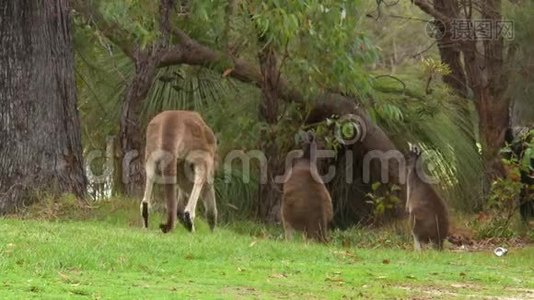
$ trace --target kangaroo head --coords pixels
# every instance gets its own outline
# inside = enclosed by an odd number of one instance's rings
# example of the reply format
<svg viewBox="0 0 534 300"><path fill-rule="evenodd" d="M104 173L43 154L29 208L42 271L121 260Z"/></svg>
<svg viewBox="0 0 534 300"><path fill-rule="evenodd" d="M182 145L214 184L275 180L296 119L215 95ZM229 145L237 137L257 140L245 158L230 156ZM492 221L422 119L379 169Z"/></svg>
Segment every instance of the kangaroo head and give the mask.
<svg viewBox="0 0 534 300"><path fill-rule="evenodd" d="M308 132L306 135L305 139L303 140L302 145L303 154L302 158L309 160L311 160L313 155L314 156L317 149L315 141L315 137L312 132Z"/></svg>
<svg viewBox="0 0 534 300"><path fill-rule="evenodd" d="M422 151L420 147L416 145L413 145L409 143L409 150L407 154L406 155L406 165L407 169L412 170L416 165L417 160L421 157Z"/></svg>

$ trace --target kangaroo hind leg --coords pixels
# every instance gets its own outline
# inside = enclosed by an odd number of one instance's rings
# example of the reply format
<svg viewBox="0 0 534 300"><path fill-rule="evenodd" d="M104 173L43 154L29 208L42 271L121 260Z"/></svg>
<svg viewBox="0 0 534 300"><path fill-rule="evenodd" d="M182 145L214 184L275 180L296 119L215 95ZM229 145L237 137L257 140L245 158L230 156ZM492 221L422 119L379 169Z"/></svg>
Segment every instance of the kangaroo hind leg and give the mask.
<svg viewBox="0 0 534 300"><path fill-rule="evenodd" d="M144 196L141 202L140 206L140 210L143 222L143 227L148 229L149 208L150 210L153 185L154 185L155 167L156 163L152 160L147 160L145 165L146 179L145 189Z"/></svg>
<svg viewBox="0 0 534 300"><path fill-rule="evenodd" d="M186 207L184 211L184 224L186 228L191 232L195 231L194 225L194 221L197 203L201 193L203 186L206 181L206 174L207 176L206 168L203 164L199 163L194 165L194 184Z"/></svg>
<svg viewBox="0 0 534 300"><path fill-rule="evenodd" d="M160 224L160 228L164 234L174 229L177 213L177 204L176 193L177 183L176 173L177 169L176 160L172 159L169 163L165 165L162 173L164 174L163 183L164 181L164 191L167 207L167 222Z"/></svg>
<svg viewBox="0 0 534 300"><path fill-rule="evenodd" d="M203 199L204 205L206 212L206 217L211 231L213 231L216 225L217 221L217 212L215 192L213 184L205 184L203 191Z"/></svg>

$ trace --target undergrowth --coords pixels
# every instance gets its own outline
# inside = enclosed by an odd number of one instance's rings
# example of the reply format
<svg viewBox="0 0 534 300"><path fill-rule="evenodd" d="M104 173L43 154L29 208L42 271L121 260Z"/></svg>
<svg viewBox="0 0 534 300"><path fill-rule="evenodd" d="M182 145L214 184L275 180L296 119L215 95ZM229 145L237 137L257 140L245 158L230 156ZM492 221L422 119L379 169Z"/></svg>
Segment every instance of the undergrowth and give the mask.
<svg viewBox="0 0 534 300"><path fill-rule="evenodd" d="M29 219L55 222L62 221L90 221L103 222L109 224L137 228L141 227L141 222L138 199L115 197L104 200L85 202L78 201L75 197L68 195L59 198L45 197L39 202L8 217L12 218ZM492 241L514 246L514 242L506 242L520 240L522 244L534 241L534 230L529 229L528 225L522 222L517 214L506 220L506 224L502 223L505 219L496 211L489 211L484 213L472 214L452 213L451 228L451 235L461 235L465 242ZM412 249L413 242L407 220L403 219L388 222L380 226L355 226L345 230L332 229L330 233L330 243L336 246L346 248L354 247L371 248L385 247L395 249ZM249 216L237 214L220 219L218 226L232 231L238 234L249 236L260 239L283 240L283 229L281 224L266 224L253 219ZM164 220L165 208L162 201L154 201L150 217L150 225L155 227ZM203 218L202 205L199 205L197 224L203 227L207 226ZM455 247L446 241L446 247L450 248ZM303 240L300 236L296 235L296 240Z"/></svg>

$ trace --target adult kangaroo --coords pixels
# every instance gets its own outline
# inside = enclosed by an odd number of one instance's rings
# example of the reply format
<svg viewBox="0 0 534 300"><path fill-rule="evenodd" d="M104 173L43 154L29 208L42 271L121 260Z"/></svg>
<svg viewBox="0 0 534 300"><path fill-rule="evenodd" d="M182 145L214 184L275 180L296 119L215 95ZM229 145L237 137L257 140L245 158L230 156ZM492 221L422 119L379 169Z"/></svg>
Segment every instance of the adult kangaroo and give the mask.
<svg viewBox="0 0 534 300"><path fill-rule="evenodd" d="M145 163L146 179L145 193L140 208L144 227L148 228L148 216L154 182L164 184L164 192L167 205L167 222L160 225L161 230L165 233L173 230L177 216L180 221L189 231L193 232L196 206L200 196L203 200L205 205L209 225L212 231L216 225L217 213L216 202L213 184L214 173L216 166L216 151L217 145L216 138L213 132L197 112L176 110L177 111L164 111L154 117L148 125L146 135ZM186 205L184 200L188 194L189 198ZM178 195L175 194L178 188Z"/></svg>
<svg viewBox="0 0 534 300"><path fill-rule="evenodd" d="M290 174L283 187L283 195L281 213L286 239L291 239L292 235L295 230L302 231L307 238L312 238L321 242L328 242L327 234L328 224L333 219L333 212L332 201L329 193L321 179L318 173L314 154L317 147L311 136L312 142L304 144L304 155L296 160L291 169Z"/></svg>
<svg viewBox="0 0 534 300"><path fill-rule="evenodd" d="M448 237L449 223L447 207L441 198L435 191L431 184L425 181L422 172L421 150L416 146L410 145L410 150L406 158L406 173L407 177L406 186L406 208L409 213L409 217L411 229L414 240L414 246L416 250L421 250L421 242L425 243L430 242L439 250L443 249L443 241Z"/></svg>

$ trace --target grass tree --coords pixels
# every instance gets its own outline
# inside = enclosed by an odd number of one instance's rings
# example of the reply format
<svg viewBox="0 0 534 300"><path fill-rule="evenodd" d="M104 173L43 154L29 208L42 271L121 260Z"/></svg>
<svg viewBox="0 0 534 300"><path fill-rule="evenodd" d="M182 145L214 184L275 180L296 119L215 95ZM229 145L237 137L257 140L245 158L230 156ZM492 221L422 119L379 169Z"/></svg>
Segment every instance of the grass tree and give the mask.
<svg viewBox="0 0 534 300"><path fill-rule="evenodd" d="M280 70L284 65L284 73L293 76L291 84L285 77L272 78L270 88L276 90L279 97L287 102L305 103L306 96L330 86L334 89L358 92L369 90L361 64L368 57L364 54L373 50L364 47L355 48L353 36L363 40L363 34L356 32L356 18L345 18L356 13L357 4L342 4L335 1L328 4L312 3L305 5L296 3L282 8L276 2L270 3L260 2L246 3L242 2L227 10L223 2L216 4L200 1L179 7L184 13L176 13L172 1L162 1L158 7L147 3L137 3L129 7L119 4L103 4L97 1L89 2L75 1L74 7L80 14L136 63L136 74L126 90L121 119L121 149L123 153L142 148L138 137L142 135L139 126L139 104L146 96L155 76L155 68L181 64L202 65L243 81L250 82L259 87L265 87L264 73L250 54L258 52L257 37L261 34L271 47L271 61L281 52L283 56L272 66L263 65L263 71L268 67ZM132 187L142 185L139 179L140 169L133 167L134 176L127 176ZM279 112L271 107L262 105L269 113L269 118L275 121ZM297 84L307 87L300 91L290 87ZM227 36L229 41L217 41L221 36ZM134 24L125 18L134 16ZM125 17L124 10L132 14ZM307 72L307 76L295 75ZM172 16L164 12L175 12ZM199 41L211 41L204 44ZM147 18L146 13L153 13ZM326 50L328 55L321 55ZM137 91L139 85L144 87ZM268 211L277 205L273 204ZM274 105L277 100L269 103Z"/></svg>
<svg viewBox="0 0 534 300"><path fill-rule="evenodd" d="M134 49L153 57L156 61L154 74L149 72L151 80L142 80L151 87L138 100L140 106L132 110L131 120L138 122L129 132L141 137L146 118L161 109L178 108L203 109L216 125L234 130L222 140L222 148L227 148L229 139L236 145L254 140L272 159L268 174L277 175L283 155L293 147L293 135L303 124L318 95L328 92L336 95L335 99L342 99L359 104L359 108L369 119L374 129L388 132L380 136L394 149L389 137L401 148L408 141L420 141L428 148L437 150L439 167L436 171L445 179L442 186L452 195L463 196L467 207L478 199L469 196L470 184L479 172L479 155L472 146L473 136L462 110L469 109L458 104L437 82L427 80L425 66L416 64L399 80L374 77L368 66L377 60L380 50L373 45L363 29L363 6L360 2L326 1L293 2L282 5L277 1L194 1L178 4L170 2L108 2L95 1L74 1L74 8L88 26L83 27L97 42L104 44L113 55L108 55L99 46L100 68L109 66L105 73L114 78L113 85L122 88L122 99L114 102L124 113L127 91L138 74ZM260 217L266 220L276 220L279 203L278 185L268 175L268 184L259 186L262 196L255 206ZM341 177L338 188L341 204L354 201L355 194L346 189L347 185ZM236 115L240 106L245 108L248 115L255 110L258 115L245 121ZM343 205L339 205L347 220L353 224L357 221ZM139 172L129 184L142 187ZM217 189L229 195L239 195L224 188ZM163 12L165 5L170 5L169 17ZM99 94L99 89L91 88L85 92ZM114 111L113 118L118 123L121 116ZM428 91L429 87L436 90L431 95L420 91ZM91 67L81 70L90 77ZM260 89L247 88L236 80ZM122 122L121 132L125 132L126 123ZM244 191L250 186L236 185ZM153 51L155 45L159 45L159 51ZM357 183L349 189L358 189ZM101 101L108 108L109 103ZM226 113L232 116L219 116Z"/></svg>

